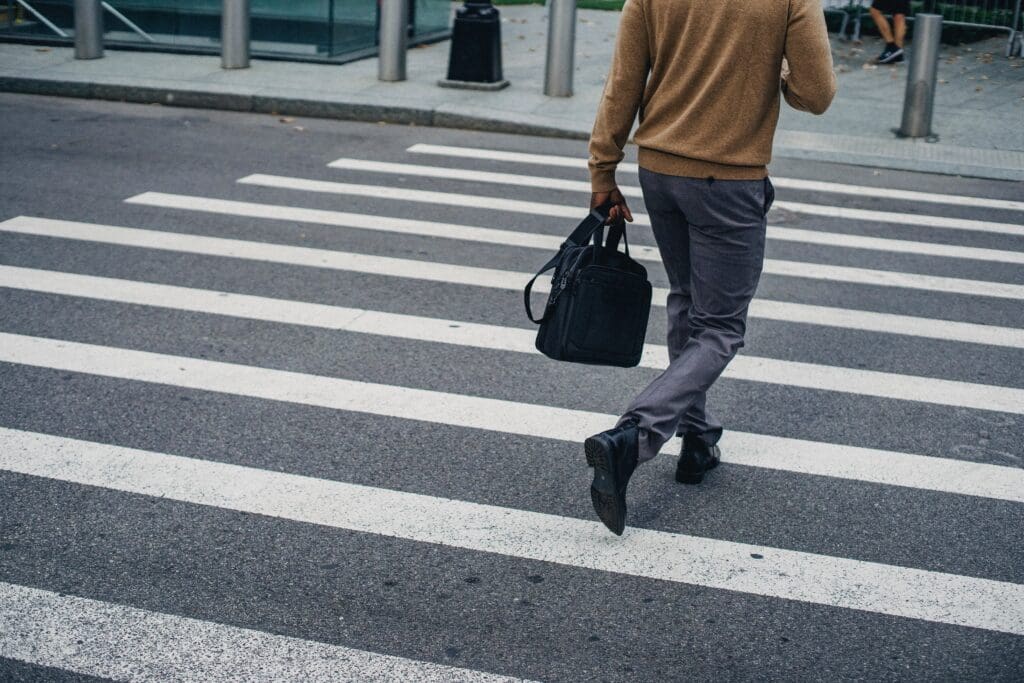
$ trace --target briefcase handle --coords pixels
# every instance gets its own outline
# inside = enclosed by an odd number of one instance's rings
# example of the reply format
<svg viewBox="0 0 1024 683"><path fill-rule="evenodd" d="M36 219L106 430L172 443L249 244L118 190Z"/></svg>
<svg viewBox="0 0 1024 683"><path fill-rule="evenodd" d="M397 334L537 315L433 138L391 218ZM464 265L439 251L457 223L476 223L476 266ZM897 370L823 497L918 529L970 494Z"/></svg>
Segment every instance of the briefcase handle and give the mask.
<svg viewBox="0 0 1024 683"><path fill-rule="evenodd" d="M546 306L544 315L539 318L534 317L530 300L532 289L537 278L546 272L556 267L561 260L567 247L574 246L582 246L588 242L607 220L611 208L614 204L609 201L592 210L581 222L560 246L559 250L536 274L529 282L524 289L524 304L529 319L536 324L541 324L546 321L550 314L551 305Z"/></svg>
<svg viewBox="0 0 1024 683"><path fill-rule="evenodd" d="M594 233L594 245L600 247L614 251L617 250L620 239L623 240L625 256L630 257L626 227L626 223L623 219L611 225L607 240L603 240L603 227Z"/></svg>

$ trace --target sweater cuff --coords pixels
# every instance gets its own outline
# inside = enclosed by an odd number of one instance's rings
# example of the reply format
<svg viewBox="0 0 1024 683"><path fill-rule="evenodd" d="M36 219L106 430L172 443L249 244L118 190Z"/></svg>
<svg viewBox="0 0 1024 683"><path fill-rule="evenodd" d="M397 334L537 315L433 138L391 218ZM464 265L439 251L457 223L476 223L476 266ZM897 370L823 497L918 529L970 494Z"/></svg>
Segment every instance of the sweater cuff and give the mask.
<svg viewBox="0 0 1024 683"><path fill-rule="evenodd" d="M592 192L608 192L617 188L614 170L591 170L591 182Z"/></svg>

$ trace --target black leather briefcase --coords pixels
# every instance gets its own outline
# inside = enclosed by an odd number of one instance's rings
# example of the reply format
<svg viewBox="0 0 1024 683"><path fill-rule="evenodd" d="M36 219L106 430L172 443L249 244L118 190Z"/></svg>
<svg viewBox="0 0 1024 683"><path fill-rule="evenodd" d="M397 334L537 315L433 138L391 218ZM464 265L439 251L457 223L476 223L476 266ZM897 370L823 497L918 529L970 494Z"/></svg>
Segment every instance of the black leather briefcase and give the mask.
<svg viewBox="0 0 1024 683"><path fill-rule="evenodd" d="M530 320L540 325L536 341L536 348L552 359L580 363L626 367L636 366L641 359L648 321L652 291L645 268L631 258L623 221L610 227L607 242L603 238L609 205L592 210L561 246L558 253L548 261L527 285L524 292L525 307ZM538 277L553 268L554 272L549 296L542 317L534 318L529 297ZM620 238L624 246L624 252L617 251Z"/></svg>

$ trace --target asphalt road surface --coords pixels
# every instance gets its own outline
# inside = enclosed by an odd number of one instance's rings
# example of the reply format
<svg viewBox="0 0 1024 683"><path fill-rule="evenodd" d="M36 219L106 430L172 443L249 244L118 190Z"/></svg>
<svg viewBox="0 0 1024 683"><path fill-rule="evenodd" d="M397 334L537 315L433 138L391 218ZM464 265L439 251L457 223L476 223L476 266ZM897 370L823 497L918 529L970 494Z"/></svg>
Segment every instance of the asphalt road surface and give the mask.
<svg viewBox="0 0 1024 683"><path fill-rule="evenodd" d="M696 488L675 484L671 451L644 466L631 482L629 527L619 539L593 517L581 440L606 426L665 361L663 293L654 298L645 363L628 371L558 364L532 351L533 330L522 309L521 288L586 211L585 142L2 95L0 117L0 680L218 680L255 679L639 681L787 679L1022 680L1024 666L1024 185L779 159L772 167L779 196L770 217L769 258L751 316L748 344L709 396L727 426L722 466ZM631 196L633 251L648 263L655 288L666 287L639 196ZM636 188L636 172L626 168L619 182Z"/></svg>

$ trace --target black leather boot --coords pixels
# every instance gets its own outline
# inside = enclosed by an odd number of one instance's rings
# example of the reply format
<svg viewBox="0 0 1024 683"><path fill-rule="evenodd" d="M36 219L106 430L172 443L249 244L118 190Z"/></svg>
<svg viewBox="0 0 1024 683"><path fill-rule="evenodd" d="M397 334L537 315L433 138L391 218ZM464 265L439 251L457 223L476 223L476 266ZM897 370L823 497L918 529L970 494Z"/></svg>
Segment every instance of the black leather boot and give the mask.
<svg viewBox="0 0 1024 683"><path fill-rule="evenodd" d="M688 484L700 484L707 472L717 467L720 461L720 449L716 446L709 446L696 434L688 433L684 435L682 452L678 461L675 478L677 482Z"/></svg>
<svg viewBox="0 0 1024 683"><path fill-rule="evenodd" d="M626 488L630 477L636 468L638 460L638 444L639 430L635 422L627 422L620 426L589 437L584 445L588 465L594 469L594 477L591 489L592 503L599 518L613 533L620 535L624 532L627 509L625 499Z"/></svg>

